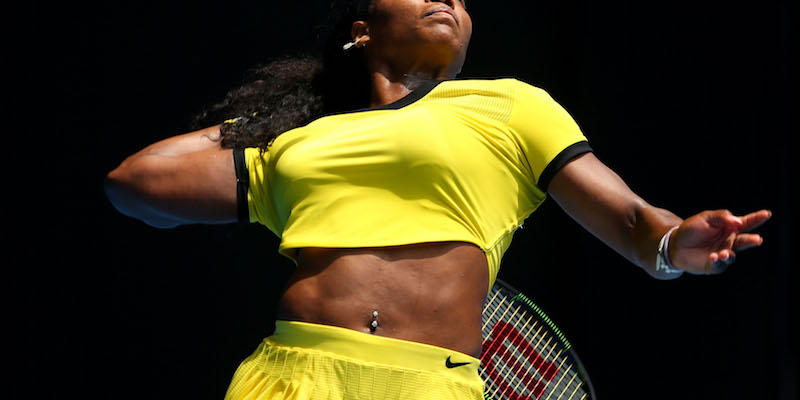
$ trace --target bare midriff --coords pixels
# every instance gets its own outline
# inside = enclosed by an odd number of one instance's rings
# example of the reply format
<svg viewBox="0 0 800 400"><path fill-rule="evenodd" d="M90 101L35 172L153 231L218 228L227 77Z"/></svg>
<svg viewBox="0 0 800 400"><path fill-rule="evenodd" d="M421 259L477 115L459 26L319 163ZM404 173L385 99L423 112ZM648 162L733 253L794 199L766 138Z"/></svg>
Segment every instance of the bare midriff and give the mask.
<svg viewBox="0 0 800 400"><path fill-rule="evenodd" d="M281 320L301 321L343 327L370 334L434 345L479 357L481 346L481 313L488 285L488 271L485 253L477 245L461 242L440 242L391 247L348 249L303 248L300 252L298 267L280 301L277 316Z"/></svg>

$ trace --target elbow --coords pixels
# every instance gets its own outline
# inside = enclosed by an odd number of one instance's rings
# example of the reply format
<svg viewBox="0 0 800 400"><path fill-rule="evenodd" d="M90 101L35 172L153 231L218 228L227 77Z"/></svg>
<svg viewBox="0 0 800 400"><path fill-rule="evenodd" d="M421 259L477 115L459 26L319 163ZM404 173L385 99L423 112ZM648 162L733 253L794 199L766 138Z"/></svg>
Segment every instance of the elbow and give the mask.
<svg viewBox="0 0 800 400"><path fill-rule="evenodd" d="M118 212L128 215L124 206L126 198L125 183L119 167L106 175L103 183L105 196Z"/></svg>
<svg viewBox="0 0 800 400"><path fill-rule="evenodd" d="M137 200L140 200L141 196L136 196L136 187L134 179L124 166L120 166L107 174L103 182L104 188L104 192L107 198L117 211L127 216L136 217L134 211Z"/></svg>
<svg viewBox="0 0 800 400"><path fill-rule="evenodd" d="M157 214L148 203L146 193L136 184L136 180L130 172L124 167L120 166L106 175L103 183L105 195L113 207L123 215L137 219L150 226L161 229L168 229L176 227L181 224L171 219Z"/></svg>

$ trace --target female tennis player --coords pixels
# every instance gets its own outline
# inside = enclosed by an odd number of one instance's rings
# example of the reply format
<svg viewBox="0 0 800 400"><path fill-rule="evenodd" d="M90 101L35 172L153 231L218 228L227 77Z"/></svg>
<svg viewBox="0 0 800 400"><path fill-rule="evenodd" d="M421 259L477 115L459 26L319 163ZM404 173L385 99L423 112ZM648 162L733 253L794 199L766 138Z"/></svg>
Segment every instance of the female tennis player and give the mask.
<svg viewBox="0 0 800 400"><path fill-rule="evenodd" d="M240 220L262 223L282 239L278 251L298 265L280 301L275 330L236 371L226 397L230 399L482 399L483 383L478 372L481 343L481 309L515 231L548 195L587 230L657 279L673 279L683 274L718 274L725 270L740 251L763 243L759 234L745 233L771 217L767 209L739 217L726 210L705 211L685 219L647 203L596 157L576 122L546 92L515 79L456 80L464 62L473 25L464 0L364 0L340 2L332 9L336 17L322 58L291 58L268 64L253 81L232 91L223 103L210 109L206 116L219 118L212 126L158 142L130 156L107 176L106 192L118 211L164 229L186 224L223 224Z"/></svg>

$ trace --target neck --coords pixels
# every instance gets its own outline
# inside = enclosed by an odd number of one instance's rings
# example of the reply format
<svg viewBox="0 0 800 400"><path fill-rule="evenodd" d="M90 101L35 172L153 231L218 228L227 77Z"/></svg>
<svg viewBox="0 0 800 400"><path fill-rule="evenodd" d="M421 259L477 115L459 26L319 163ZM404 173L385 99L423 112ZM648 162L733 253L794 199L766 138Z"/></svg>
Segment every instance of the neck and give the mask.
<svg viewBox="0 0 800 400"><path fill-rule="evenodd" d="M389 104L402 98L421 85L427 82L449 80L454 78L456 74L444 68L422 68L418 66L410 68L404 68L400 70L385 67L371 68L371 76L372 90L370 107L378 107L384 105Z"/></svg>

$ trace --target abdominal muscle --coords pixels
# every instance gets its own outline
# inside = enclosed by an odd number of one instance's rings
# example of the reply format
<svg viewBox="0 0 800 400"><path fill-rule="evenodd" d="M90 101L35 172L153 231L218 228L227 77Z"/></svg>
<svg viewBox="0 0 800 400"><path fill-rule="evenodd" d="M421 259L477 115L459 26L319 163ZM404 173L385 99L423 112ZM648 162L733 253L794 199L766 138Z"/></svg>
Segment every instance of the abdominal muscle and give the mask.
<svg viewBox="0 0 800 400"><path fill-rule="evenodd" d="M488 269L485 253L475 245L462 242L440 242L391 247L349 249L303 248L300 252L297 271L288 282L288 286L280 301L277 315L279 319L308 322L343 327L370 334L434 345L479 357L481 346L481 314L488 285ZM378 321L377 327L371 328L372 321Z"/></svg>

